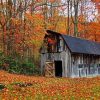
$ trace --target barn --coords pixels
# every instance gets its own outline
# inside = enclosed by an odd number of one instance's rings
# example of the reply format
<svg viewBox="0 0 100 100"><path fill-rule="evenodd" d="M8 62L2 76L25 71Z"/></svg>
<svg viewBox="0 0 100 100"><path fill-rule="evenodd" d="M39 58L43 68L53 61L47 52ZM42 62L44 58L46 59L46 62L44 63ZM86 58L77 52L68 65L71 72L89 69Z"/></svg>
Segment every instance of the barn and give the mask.
<svg viewBox="0 0 100 100"><path fill-rule="evenodd" d="M47 30L47 33L44 38L43 44L40 51L41 53L41 74L48 77L91 77L100 75L100 44L95 42L83 39L70 36L61 34L50 30Z"/></svg>

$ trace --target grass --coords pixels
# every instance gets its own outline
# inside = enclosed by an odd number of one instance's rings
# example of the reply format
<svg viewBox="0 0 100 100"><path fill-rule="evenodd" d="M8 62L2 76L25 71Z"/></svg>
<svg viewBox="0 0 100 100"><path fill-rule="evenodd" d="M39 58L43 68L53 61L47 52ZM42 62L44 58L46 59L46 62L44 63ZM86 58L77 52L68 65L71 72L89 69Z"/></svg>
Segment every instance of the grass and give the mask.
<svg viewBox="0 0 100 100"><path fill-rule="evenodd" d="M56 78L51 78L30 76L18 75L14 74L10 74L4 71L0 71L0 82L1 86L0 95L0 100L100 100L100 77L90 78ZM4 88L1 87L4 86Z"/></svg>

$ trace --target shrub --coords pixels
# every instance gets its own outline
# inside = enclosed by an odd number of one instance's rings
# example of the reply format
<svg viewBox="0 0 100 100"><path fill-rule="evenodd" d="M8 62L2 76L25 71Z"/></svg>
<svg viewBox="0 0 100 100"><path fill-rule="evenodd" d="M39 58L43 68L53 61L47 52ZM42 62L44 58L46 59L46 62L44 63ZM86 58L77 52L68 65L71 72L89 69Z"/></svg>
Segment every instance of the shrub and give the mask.
<svg viewBox="0 0 100 100"><path fill-rule="evenodd" d="M3 60L4 58L3 52L0 51L0 69L4 68L3 67L3 62L4 64Z"/></svg>
<svg viewBox="0 0 100 100"><path fill-rule="evenodd" d="M8 56L4 56L2 52L0 52L0 69L6 70L7 71L11 73L24 74L31 75L35 75L40 74L40 71L38 67L37 69L32 61L32 59L28 61L24 61L26 60L22 61L17 57Z"/></svg>
<svg viewBox="0 0 100 100"><path fill-rule="evenodd" d="M34 69L34 75L41 75L41 73L40 68L36 67Z"/></svg>
<svg viewBox="0 0 100 100"><path fill-rule="evenodd" d="M0 84L0 90L4 89L5 87L5 85L4 84Z"/></svg>
<svg viewBox="0 0 100 100"><path fill-rule="evenodd" d="M20 67L21 70L21 74L32 74L34 70L34 65L31 63L27 62L23 62Z"/></svg>

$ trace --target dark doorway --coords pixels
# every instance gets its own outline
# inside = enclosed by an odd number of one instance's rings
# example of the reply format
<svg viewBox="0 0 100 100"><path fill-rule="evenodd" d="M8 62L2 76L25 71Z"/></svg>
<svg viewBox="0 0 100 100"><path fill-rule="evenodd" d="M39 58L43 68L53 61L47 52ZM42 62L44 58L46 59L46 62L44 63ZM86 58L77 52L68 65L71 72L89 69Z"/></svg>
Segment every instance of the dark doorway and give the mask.
<svg viewBox="0 0 100 100"><path fill-rule="evenodd" d="M55 61L55 76L58 77L62 77L62 61Z"/></svg>

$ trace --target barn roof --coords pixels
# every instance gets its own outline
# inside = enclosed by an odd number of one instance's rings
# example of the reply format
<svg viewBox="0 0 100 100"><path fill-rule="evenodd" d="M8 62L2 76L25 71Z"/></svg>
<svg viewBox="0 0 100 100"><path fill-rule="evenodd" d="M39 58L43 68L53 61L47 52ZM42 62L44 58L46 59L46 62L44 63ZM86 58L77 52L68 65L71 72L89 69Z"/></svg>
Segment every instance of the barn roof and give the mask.
<svg viewBox="0 0 100 100"><path fill-rule="evenodd" d="M89 54L100 55L100 43L95 42L88 40L83 39L70 36L66 35L63 35L59 33L48 30L47 32L49 33L58 34L56 35L61 35L66 43L66 44L72 53L78 53Z"/></svg>

